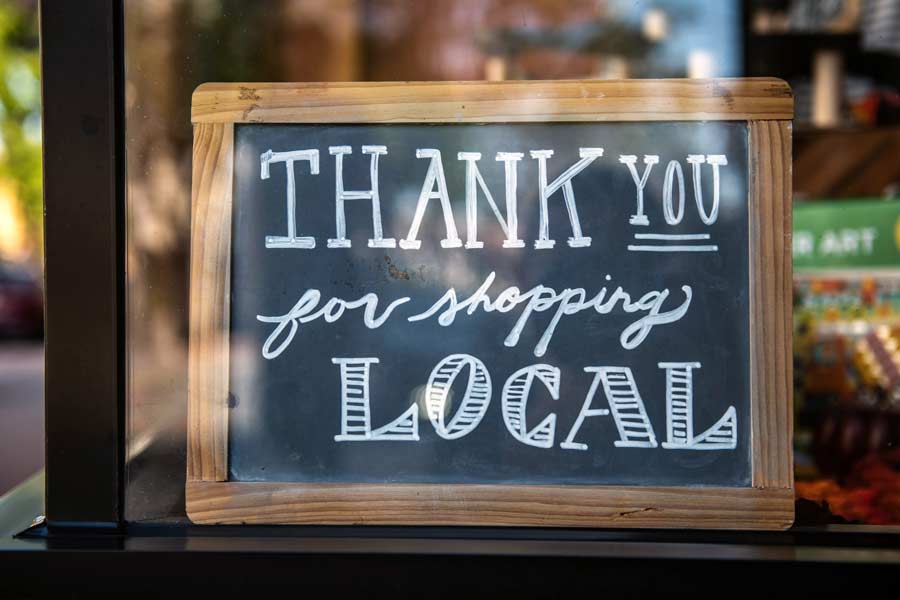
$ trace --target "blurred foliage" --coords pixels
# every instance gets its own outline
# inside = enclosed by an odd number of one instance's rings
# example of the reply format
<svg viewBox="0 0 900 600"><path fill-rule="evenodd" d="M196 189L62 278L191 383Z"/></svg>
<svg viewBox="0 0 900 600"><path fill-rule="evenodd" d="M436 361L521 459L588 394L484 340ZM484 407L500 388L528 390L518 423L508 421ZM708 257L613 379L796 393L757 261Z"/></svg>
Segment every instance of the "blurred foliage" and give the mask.
<svg viewBox="0 0 900 600"><path fill-rule="evenodd" d="M38 23L36 3L0 2L0 177L11 181L22 207L32 239L40 240L42 216L41 145L41 98Z"/></svg>

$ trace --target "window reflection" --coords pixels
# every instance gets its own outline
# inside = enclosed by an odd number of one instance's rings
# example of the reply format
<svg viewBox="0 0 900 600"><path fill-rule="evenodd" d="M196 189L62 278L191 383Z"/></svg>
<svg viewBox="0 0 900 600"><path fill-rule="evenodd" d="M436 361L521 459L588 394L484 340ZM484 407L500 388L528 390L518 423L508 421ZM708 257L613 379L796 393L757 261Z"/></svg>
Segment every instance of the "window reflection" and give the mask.
<svg viewBox="0 0 900 600"><path fill-rule="evenodd" d="M786 78L796 91L794 189L799 199L872 198L898 194L900 183L900 103L896 85L900 71L892 0L817 2L798 0L707 1L523 0L129 0L125 3L128 199L129 453L127 507L128 519L183 519L184 453L186 416L191 145L190 94L198 84L211 81L353 81L771 76ZM893 339L893 275L871 274L872 264L860 263L853 274L840 273L821 280L798 273L797 294L798 474L810 482L800 492L833 518L873 522L897 522L897 464L880 451L896 446L897 434L893 380L865 374L860 342L875 344L884 325ZM845 509L876 481L887 491L882 512ZM853 452L844 452L839 445L850 438ZM846 214L836 211L833 218L838 225Z"/></svg>

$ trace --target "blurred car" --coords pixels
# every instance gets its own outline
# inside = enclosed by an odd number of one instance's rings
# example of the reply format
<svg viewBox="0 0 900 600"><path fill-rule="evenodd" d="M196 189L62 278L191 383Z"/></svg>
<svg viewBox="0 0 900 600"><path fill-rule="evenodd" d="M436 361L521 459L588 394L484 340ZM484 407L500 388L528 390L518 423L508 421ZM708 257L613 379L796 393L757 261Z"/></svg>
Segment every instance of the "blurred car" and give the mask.
<svg viewBox="0 0 900 600"><path fill-rule="evenodd" d="M7 261L0 261L0 336L40 336L43 332L43 321L42 290L37 278L24 267Z"/></svg>

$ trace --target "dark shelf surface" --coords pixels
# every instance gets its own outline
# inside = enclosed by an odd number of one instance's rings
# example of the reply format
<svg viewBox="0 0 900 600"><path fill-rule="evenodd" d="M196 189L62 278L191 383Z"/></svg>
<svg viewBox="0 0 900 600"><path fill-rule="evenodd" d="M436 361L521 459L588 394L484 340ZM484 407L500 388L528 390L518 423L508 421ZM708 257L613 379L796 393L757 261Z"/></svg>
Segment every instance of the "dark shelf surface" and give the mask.
<svg viewBox="0 0 900 600"><path fill-rule="evenodd" d="M846 32L812 31L794 30L796 31L782 31L766 33L754 32L750 32L749 37L750 41L792 41L805 40L825 42L835 42L840 43L844 42L857 44L860 39L860 34L854 31Z"/></svg>
<svg viewBox="0 0 900 600"><path fill-rule="evenodd" d="M195 526L188 523L171 524L143 523L116 529L36 525L15 537L6 533L0 543L0 568L6 588L39 594L62 587L77 597L109 589L109 575L126 578L118 585L132 597L154 596L179 584L178 590L247 591L273 584L296 586L297 591L323 587L405 596L442 582L438 595L463 593L472 586L538 595L585 585L597 590L649 593L660 590L701 592L714 580L746 579L749 584L779 576L779 589L809 592L873 588L895 581L900 568L900 528L845 526L798 527L782 532L761 532L414 527L359 527ZM0 527L5 533L18 524L27 525L42 509L43 480L37 476L0 501Z"/></svg>
<svg viewBox="0 0 900 600"><path fill-rule="evenodd" d="M4 533L0 553L38 551L157 551L181 553L212 552L246 553L351 554L406 553L432 555L572 556L634 558L667 558L713 560L814 561L840 559L850 561L900 563L900 527L853 525L799 525L785 531L649 530L480 527L319 526L197 526L188 521L131 523L117 529L106 527L69 527L64 524L48 525L42 521L29 527L42 510L43 477L34 477L0 501L0 528ZM852 550L864 550L863 554L852 554ZM875 555L864 552L879 550Z"/></svg>

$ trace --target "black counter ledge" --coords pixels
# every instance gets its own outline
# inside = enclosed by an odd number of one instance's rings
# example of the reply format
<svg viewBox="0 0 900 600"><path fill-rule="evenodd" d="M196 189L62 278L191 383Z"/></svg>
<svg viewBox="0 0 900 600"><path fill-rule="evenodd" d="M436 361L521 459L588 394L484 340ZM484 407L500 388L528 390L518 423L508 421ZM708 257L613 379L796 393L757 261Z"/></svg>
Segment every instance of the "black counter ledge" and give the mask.
<svg viewBox="0 0 900 600"><path fill-rule="evenodd" d="M775 581L783 591L802 594L871 589L900 582L900 528L849 525L797 526L785 532L729 532L715 531L542 529L528 528L200 526L187 523L131 523L120 528L48 525L40 518L43 508L43 476L36 476L0 499L0 563L4 587L38 592L63 588L77 594L110 589L108 577L125 577L119 590L153 595L178 584L178 589L249 591L279 583L300 589L329 588L406 595L425 590L459 595L474 585L483 590L519 591L531 595L577 586L596 590L638 593L667 590L701 592L714 583L742 580L752 587Z"/></svg>

